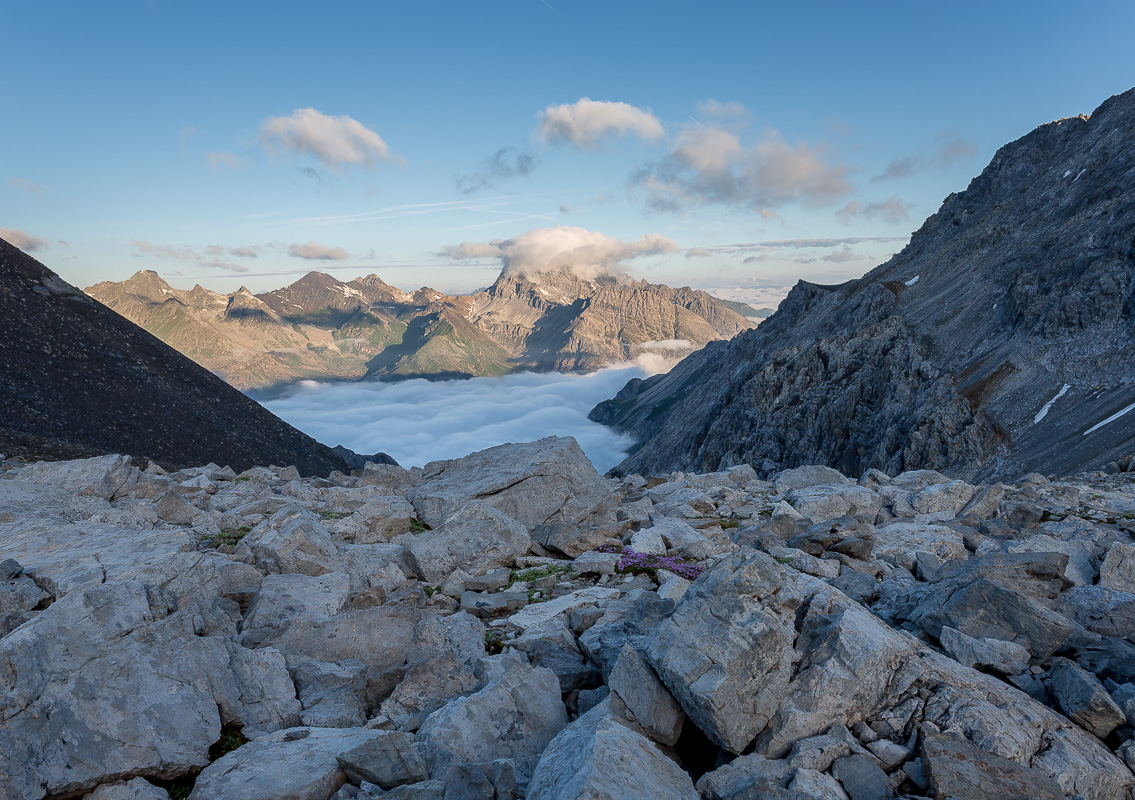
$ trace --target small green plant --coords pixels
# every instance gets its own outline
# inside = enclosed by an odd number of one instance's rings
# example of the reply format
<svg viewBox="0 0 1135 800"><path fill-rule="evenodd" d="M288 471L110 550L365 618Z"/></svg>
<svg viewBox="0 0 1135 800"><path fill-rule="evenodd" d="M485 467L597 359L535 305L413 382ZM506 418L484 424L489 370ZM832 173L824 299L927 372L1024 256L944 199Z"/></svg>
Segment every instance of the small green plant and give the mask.
<svg viewBox="0 0 1135 800"><path fill-rule="evenodd" d="M327 510L322 510L318 512L324 519L334 520L343 519L350 516L352 512L338 512Z"/></svg>
<svg viewBox="0 0 1135 800"><path fill-rule="evenodd" d="M790 564L794 561L794 557L790 556L779 556L781 557L776 557L776 561L781 564Z"/></svg>
<svg viewBox="0 0 1135 800"><path fill-rule="evenodd" d="M214 761L235 750L250 741L243 735L241 727L230 723L222 727L221 736L209 749L209 758Z"/></svg>
<svg viewBox="0 0 1135 800"><path fill-rule="evenodd" d="M427 524L415 518L411 518L410 523L410 532L416 535L433 529Z"/></svg>
<svg viewBox="0 0 1135 800"><path fill-rule="evenodd" d="M496 631L491 630L486 632L485 637L485 643L487 652L492 655L500 654L504 650L506 646L500 633Z"/></svg>
<svg viewBox="0 0 1135 800"><path fill-rule="evenodd" d="M423 590L427 597L430 598L439 591L439 587L430 585L426 584L428 585L423 585Z"/></svg>
<svg viewBox="0 0 1135 800"><path fill-rule="evenodd" d="M191 778L177 780L166 787L171 800L188 800L193 790L195 781Z"/></svg>
<svg viewBox="0 0 1135 800"><path fill-rule="evenodd" d="M538 567L534 567L522 570L513 570L510 576L510 585L519 581L530 582L546 577L557 574L561 574L570 572L571 568L569 564L548 564Z"/></svg>
<svg viewBox="0 0 1135 800"><path fill-rule="evenodd" d="M248 482L252 479L248 476L239 476L234 479L234 482Z"/></svg>
<svg viewBox="0 0 1135 800"><path fill-rule="evenodd" d="M722 518L724 519L720 519L720 524L723 529L731 529L740 527L740 523L738 520L726 519Z"/></svg>
<svg viewBox="0 0 1135 800"><path fill-rule="evenodd" d="M217 535L204 540L207 545L213 547L218 547L224 545L236 546L252 529L247 526L235 527L222 527Z"/></svg>

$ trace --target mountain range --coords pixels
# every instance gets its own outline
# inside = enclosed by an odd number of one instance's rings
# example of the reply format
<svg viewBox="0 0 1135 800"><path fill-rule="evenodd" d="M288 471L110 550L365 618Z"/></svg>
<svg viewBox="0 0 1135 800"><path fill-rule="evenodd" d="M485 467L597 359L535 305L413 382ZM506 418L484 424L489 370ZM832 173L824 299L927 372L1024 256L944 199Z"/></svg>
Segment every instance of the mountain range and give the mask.
<svg viewBox="0 0 1135 800"><path fill-rule="evenodd" d="M767 312L720 299L687 287L675 289L615 275L584 280L565 267L529 277L504 271L492 286L470 295L451 296L425 287L408 294L371 275L344 283L325 273L312 272L285 288L255 295L243 287L228 296L197 286L187 291L173 288L153 271L142 271L123 282L104 282L87 288L87 293L242 390L269 390L305 379L331 379L494 376L522 370L551 371L590 371L649 352L677 357L755 326Z"/></svg>
<svg viewBox="0 0 1135 800"><path fill-rule="evenodd" d="M678 469L709 471L748 462L766 474L803 464L822 463L857 476L874 467L892 473L929 467L961 476L998 477L1032 472L1065 473L1106 465L1135 447L1135 371L1135 89L1105 101L1093 114L1054 121L1001 148L965 191L950 195L898 254L861 278L831 287L800 281L769 320L727 342L712 343L665 374L632 382L592 411L591 417L635 436L640 443L618 470L652 475Z"/></svg>

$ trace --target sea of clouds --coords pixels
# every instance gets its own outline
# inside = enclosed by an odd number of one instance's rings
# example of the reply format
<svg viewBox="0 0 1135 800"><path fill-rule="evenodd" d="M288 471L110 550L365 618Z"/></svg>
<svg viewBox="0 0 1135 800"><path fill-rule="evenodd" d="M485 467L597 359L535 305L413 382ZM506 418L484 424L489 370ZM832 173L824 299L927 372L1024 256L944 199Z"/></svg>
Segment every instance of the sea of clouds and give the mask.
<svg viewBox="0 0 1135 800"><path fill-rule="evenodd" d="M282 396L262 401L272 412L319 441L332 446L340 444L362 455L385 451L405 467L420 466L434 460L455 458L502 443L530 441L551 435L574 436L601 474L624 459L634 440L587 419L587 413L599 402L613 396L630 379L649 375L664 365L644 362L636 364L611 367L590 374L524 373L495 378L439 381L416 379L394 382L302 382Z"/></svg>

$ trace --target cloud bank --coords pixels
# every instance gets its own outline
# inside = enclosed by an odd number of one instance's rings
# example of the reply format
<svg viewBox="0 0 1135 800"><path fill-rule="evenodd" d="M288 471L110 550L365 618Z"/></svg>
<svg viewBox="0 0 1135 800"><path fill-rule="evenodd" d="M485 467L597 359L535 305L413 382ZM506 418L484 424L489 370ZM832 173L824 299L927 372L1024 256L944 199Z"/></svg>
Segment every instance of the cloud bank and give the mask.
<svg viewBox="0 0 1135 800"><path fill-rule="evenodd" d="M235 273L244 273L249 271L248 267L223 260L224 248L219 245L208 245L200 251L193 247L178 247L156 244L150 242L146 240L132 240L131 244L135 247L135 257L143 257L147 256L164 259L174 260L202 267L220 269Z"/></svg>
<svg viewBox="0 0 1135 800"><path fill-rule="evenodd" d="M585 97L574 103L548 106L537 115L538 134L544 141L555 144L568 144L591 149L598 147L602 140L612 135L621 136L631 134L648 141L657 140L665 134L662 124L651 112L623 102L596 101Z"/></svg>
<svg viewBox="0 0 1135 800"><path fill-rule="evenodd" d="M378 133L349 116L327 116L313 108L301 108L286 116L269 117L261 126L258 138L266 149L280 149L314 156L333 171L350 164L373 166L377 159L391 159L388 146Z"/></svg>
<svg viewBox="0 0 1135 800"><path fill-rule="evenodd" d="M24 230L20 229L0 228L0 237L16 247L28 253L37 252L47 249L50 245L47 239L31 234Z"/></svg>
<svg viewBox="0 0 1135 800"><path fill-rule="evenodd" d="M747 206L767 214L775 207L791 202L800 202L806 205L822 205L850 193L852 189L848 181L848 167L825 159L821 151L805 143L790 144L775 130L767 129L759 140L746 147L735 132L719 127L709 127L699 124L685 129L677 136L669 153L660 160L646 164L630 177L631 188L643 192L649 207L665 211L680 211L687 208L714 204Z"/></svg>
<svg viewBox="0 0 1135 800"><path fill-rule="evenodd" d="M893 196L882 202L863 203L858 201L850 202L836 213L836 217L846 224L850 224L857 218L868 220L881 219L886 222L894 224L907 220L911 206L903 202L900 198Z"/></svg>
<svg viewBox="0 0 1135 800"><path fill-rule="evenodd" d="M550 435L574 436L601 473L623 460L633 440L587 419L587 413L600 401L614 395L630 379L647 375L639 367L616 367L585 375L523 373L496 378L478 378L462 381L431 382L419 379L391 383L375 382L323 383L303 382L286 395L263 403L274 413L306 433L329 445L341 444L359 453L387 452L404 467L419 466L434 460L453 458L503 443L529 441Z"/></svg>
<svg viewBox="0 0 1135 800"><path fill-rule="evenodd" d="M8 183L13 186L23 189L33 196L41 196L43 193L43 188L31 181L26 179L16 177L8 178Z"/></svg>
<svg viewBox="0 0 1135 800"><path fill-rule="evenodd" d="M345 260L350 256L345 248L323 245L313 240L306 243L291 243L288 248L289 256L311 260Z"/></svg>
<svg viewBox="0 0 1135 800"><path fill-rule="evenodd" d="M570 268L575 275L586 279L593 279L600 275L617 273L617 265L641 256L674 252L680 249L675 242L658 234L647 234L632 242L615 239L598 232L576 227L558 226L533 230L511 239L486 242L468 242L446 247L441 254L454 259L499 258L506 273L530 276L564 267Z"/></svg>
<svg viewBox="0 0 1135 800"><path fill-rule="evenodd" d="M948 167L960 161L975 156L979 148L976 144L963 140L957 133L949 133L941 135L936 144L920 153L899 157L892 161L882 173L871 178L871 183L908 177L917 173L928 167Z"/></svg>

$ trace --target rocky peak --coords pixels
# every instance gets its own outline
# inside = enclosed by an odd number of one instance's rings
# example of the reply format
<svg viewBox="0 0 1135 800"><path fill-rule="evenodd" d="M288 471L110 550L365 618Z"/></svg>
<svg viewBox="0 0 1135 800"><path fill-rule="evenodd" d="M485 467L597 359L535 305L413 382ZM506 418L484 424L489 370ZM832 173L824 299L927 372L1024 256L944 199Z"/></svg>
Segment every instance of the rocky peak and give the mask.
<svg viewBox="0 0 1135 800"><path fill-rule="evenodd" d="M1135 89L1106 101L1092 115L1050 123L1005 146L964 192L950 195L899 254L858 280L832 287L801 282L762 327L690 357L669 374L629 386L592 413L645 441L624 469L710 468L744 462L769 470L818 460L855 474L870 469L948 468L960 475L1015 475L1035 470L1062 472L1104 463L1135 440L1135 386L1127 379L1135 370L1135 104Z"/></svg>

